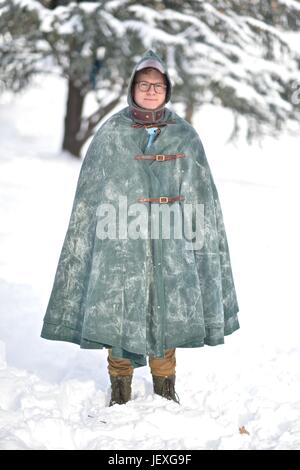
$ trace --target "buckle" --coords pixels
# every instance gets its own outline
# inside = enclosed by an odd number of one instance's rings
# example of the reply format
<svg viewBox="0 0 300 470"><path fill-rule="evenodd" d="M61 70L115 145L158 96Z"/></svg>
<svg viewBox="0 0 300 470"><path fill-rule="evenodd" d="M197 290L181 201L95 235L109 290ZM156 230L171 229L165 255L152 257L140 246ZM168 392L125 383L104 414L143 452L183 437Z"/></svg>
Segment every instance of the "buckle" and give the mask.
<svg viewBox="0 0 300 470"><path fill-rule="evenodd" d="M164 196L160 197L159 198L159 203L168 203L169 198Z"/></svg>
<svg viewBox="0 0 300 470"><path fill-rule="evenodd" d="M158 154L154 157L156 157L156 161L164 161L165 159L165 155L161 154Z"/></svg>

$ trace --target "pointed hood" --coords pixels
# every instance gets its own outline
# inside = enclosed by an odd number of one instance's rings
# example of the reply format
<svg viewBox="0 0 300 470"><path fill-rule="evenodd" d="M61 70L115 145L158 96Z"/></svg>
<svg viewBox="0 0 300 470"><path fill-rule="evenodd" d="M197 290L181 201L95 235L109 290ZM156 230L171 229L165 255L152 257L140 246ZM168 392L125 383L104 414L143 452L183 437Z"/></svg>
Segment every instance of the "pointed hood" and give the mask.
<svg viewBox="0 0 300 470"><path fill-rule="evenodd" d="M155 53L152 49L148 49L134 68L129 82L127 98L128 103L131 116L134 121L141 124L148 123L157 123L164 120L165 114L165 104L170 100L171 96L171 91L172 87L170 78L165 64L158 54ZM165 102L163 103L161 107L154 110L147 110L137 105L134 101L132 95L132 90L135 74L140 70L147 67L152 67L158 69L161 73L165 74L166 78L167 89Z"/></svg>

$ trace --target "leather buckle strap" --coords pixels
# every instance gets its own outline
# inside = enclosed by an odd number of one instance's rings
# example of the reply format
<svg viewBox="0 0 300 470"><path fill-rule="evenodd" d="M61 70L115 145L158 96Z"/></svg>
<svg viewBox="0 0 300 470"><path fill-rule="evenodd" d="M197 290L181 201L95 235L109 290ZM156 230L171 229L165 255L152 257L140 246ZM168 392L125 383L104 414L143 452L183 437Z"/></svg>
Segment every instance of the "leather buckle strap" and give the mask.
<svg viewBox="0 0 300 470"><path fill-rule="evenodd" d="M142 127L152 127L165 126L169 124L176 124L177 121L175 119L172 119L168 120L159 122L147 123L135 123L131 124L131 127L139 128Z"/></svg>
<svg viewBox="0 0 300 470"><path fill-rule="evenodd" d="M186 198L183 196L176 196L172 197L164 196L159 196L161 197L153 198L144 198L142 197L138 199L138 202L157 202L161 204L163 203L167 203L171 202L180 201L184 200Z"/></svg>
<svg viewBox="0 0 300 470"><path fill-rule="evenodd" d="M133 158L136 160L152 160L161 161L170 160L174 160L178 158L183 158L187 156L183 153L177 153L175 154L158 154L152 155L154 154L144 155L137 155Z"/></svg>

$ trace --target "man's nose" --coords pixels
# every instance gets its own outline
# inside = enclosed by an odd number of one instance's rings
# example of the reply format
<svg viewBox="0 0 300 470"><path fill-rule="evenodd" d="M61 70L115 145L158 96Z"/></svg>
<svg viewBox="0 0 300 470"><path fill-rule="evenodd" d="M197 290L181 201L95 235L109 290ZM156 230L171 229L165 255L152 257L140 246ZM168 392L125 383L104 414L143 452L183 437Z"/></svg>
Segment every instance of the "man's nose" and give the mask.
<svg viewBox="0 0 300 470"><path fill-rule="evenodd" d="M156 94L155 89L155 85L153 84L151 84L149 89L148 92L149 93Z"/></svg>

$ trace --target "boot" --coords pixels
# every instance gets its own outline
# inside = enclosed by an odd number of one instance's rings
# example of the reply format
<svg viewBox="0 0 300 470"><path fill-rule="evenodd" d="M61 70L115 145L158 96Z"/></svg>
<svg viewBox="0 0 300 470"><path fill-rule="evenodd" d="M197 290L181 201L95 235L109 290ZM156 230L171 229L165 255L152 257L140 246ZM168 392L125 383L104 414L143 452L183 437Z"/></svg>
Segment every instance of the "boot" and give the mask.
<svg viewBox="0 0 300 470"><path fill-rule="evenodd" d="M115 404L124 404L130 400L131 400L131 391L132 375L124 376L116 376L110 375L111 387L111 398L109 406L113 406Z"/></svg>
<svg viewBox="0 0 300 470"><path fill-rule="evenodd" d="M153 374L153 383L154 393L159 395L169 400L172 400L177 403L180 404L178 395L177 394L175 390L175 375L165 376L154 376Z"/></svg>

